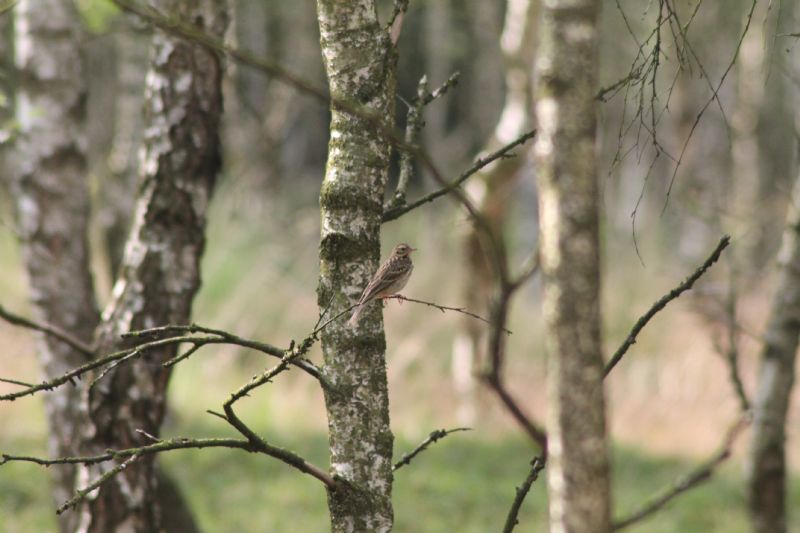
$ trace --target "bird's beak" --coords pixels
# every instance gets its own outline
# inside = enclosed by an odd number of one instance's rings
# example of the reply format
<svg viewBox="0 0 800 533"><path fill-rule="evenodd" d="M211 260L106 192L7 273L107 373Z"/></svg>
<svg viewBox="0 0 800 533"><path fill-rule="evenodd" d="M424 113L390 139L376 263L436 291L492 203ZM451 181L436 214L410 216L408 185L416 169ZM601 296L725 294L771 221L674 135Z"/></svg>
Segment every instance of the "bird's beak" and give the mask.
<svg viewBox="0 0 800 533"><path fill-rule="evenodd" d="M410 252L413 252L419 250L416 248L411 247L410 250Z"/></svg>

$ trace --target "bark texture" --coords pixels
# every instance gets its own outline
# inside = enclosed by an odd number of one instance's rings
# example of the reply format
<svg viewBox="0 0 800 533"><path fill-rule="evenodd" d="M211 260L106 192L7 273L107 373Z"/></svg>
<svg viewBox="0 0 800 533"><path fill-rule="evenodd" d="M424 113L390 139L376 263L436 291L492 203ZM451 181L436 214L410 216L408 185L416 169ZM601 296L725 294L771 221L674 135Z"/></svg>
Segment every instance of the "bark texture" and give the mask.
<svg viewBox="0 0 800 533"><path fill-rule="evenodd" d="M34 314L37 319L57 326L90 345L99 318L90 274L87 235L89 196L86 178L87 166L85 129L86 107L86 83L80 49L80 24L72 3L55 0L22 0L14 9L16 28L16 65L20 72L16 112L19 129L11 166L11 189L15 204L16 219ZM52 456L76 456L80 419L78 407L80 399L79 388L62 387L44 396L49 426L49 451ZM45 377L52 378L86 362L89 356L51 338L39 336L37 352ZM75 479L75 467L59 466L51 468L54 478L54 496L59 505L71 496ZM63 515L59 524L63 531L72 530L75 516Z"/></svg>
<svg viewBox="0 0 800 533"><path fill-rule="evenodd" d="M326 375L331 384L325 395L329 424L329 441L333 474L343 482L328 497L333 532L389 531L394 523L391 500L393 435L390 428L385 353L386 345L379 305L370 305L356 329L351 329L344 320L333 322L321 335ZM320 197L321 219L319 306L324 309L330 302L329 316L334 316L354 303L379 264L382 205L389 167L390 146L367 122L334 108L332 112L327 166ZM394 114L395 77L395 54L386 29L379 24L374 0L347 1L319 0L317 4L323 57L332 97L350 100L373 110L390 125Z"/></svg>
<svg viewBox="0 0 800 533"><path fill-rule="evenodd" d="M778 259L781 272L773 299L764 340L757 392L753 408L754 419L747 467L748 487L748 500L753 531L760 533L778 533L787 531L787 482L785 446L786 434L785 427L790 397L794 381L794 371L800 328L800 215L800 176L798 176L793 193Z"/></svg>
<svg viewBox="0 0 800 533"><path fill-rule="evenodd" d="M144 150L141 163L139 192L134 213L132 227L113 294L96 337L99 353L108 353L126 346L119 338L125 332L166 324L183 324L189 322L192 300L200 284L200 261L204 247L204 233L207 207L220 166L219 125L222 108L221 81L223 73L222 58L208 50L156 31L146 80ZM134 430L138 428L157 436L164 416L169 371L161 367L162 362L173 355L173 349L149 353L116 368L87 392L88 423L83 431L84 451L144 445L148 440ZM162 530L164 510L158 498L158 484L153 457L143 457L101 487L80 510L80 530L96 532L120 531L149 532ZM172 0L159 3L159 9L195 23L201 30L220 38L229 23L224 0ZM114 465L97 465L79 470L83 481L97 477Z"/></svg>
<svg viewBox="0 0 800 533"><path fill-rule="evenodd" d="M535 106L539 131L535 147L539 185L541 222L541 262L544 284L544 312L548 358L548 437L550 455L548 469L550 528L551 532L594 533L609 531L610 511L610 493L603 390L603 364L601 347L598 194L595 158L596 114L597 26L600 4L599 0L544 0L540 33L541 37L536 63L539 84Z"/></svg>

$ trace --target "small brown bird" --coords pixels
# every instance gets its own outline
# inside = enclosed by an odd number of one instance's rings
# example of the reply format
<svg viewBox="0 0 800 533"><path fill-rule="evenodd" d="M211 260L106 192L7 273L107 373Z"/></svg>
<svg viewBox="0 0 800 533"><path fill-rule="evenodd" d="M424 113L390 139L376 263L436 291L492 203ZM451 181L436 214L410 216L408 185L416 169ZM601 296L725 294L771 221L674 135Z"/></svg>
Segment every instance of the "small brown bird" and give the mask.
<svg viewBox="0 0 800 533"><path fill-rule="evenodd" d="M417 250L404 242L395 246L391 256L382 264L374 275L358 300L357 306L347 324L354 328L358 323L360 316L368 303L374 300L388 297L397 293L404 288L413 270L413 265L409 254Z"/></svg>

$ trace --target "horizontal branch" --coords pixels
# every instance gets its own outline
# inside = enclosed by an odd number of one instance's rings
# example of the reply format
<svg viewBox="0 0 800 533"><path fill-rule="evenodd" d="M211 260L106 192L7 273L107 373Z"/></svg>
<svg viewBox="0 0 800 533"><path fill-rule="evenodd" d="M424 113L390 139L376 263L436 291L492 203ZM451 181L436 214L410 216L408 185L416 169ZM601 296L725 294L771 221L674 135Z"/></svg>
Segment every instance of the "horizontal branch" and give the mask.
<svg viewBox="0 0 800 533"><path fill-rule="evenodd" d="M669 303L691 288L698 279L703 276L710 267L718 261L722 252L730 243L730 236L726 235L721 238L713 251L703 264L699 267L688 277L668 293L655 302L648 311L637 320L627 337L608 362L605 367L604 372L604 377L608 375L623 357L628 350L636 341L638 335L651 319Z"/></svg>
<svg viewBox="0 0 800 533"><path fill-rule="evenodd" d="M155 339L108 355L89 362L54 378L35 385L16 383L27 388L0 396L0 401L11 401L43 391L48 391L69 383L98 368L105 367L93 380L90 386L94 385L118 365L132 359L138 358L147 352L158 348L186 343L195 347L165 362L164 366L172 366L186 358L203 346L211 344L222 344L239 346L256 350L270 356L282 358L286 351L269 344L243 338L224 331L200 326L193 324L184 326L180 325L170 325L124 334L122 338L141 340L155 337ZM324 378L320 369L307 359L298 356L290 358L290 364L299 368L319 381L324 385ZM184 333L176 336L159 338L169 334ZM205 335L196 335L201 332Z"/></svg>
<svg viewBox="0 0 800 533"><path fill-rule="evenodd" d="M457 312L492 325L490 320L471 312L462 307L454 307L446 306L435 303L406 297L402 295L396 294L382 298L386 300L391 299L395 299L401 302L406 301L421 304L438 309L442 312L449 311ZM509 335L513 333L511 331L501 326L502 331Z"/></svg>
<svg viewBox="0 0 800 533"><path fill-rule="evenodd" d="M515 148L535 136L537 130L532 130L522 135L494 152L476 160L474 164L457 177L441 188L409 204L388 209L383 213L382 222L388 222L396 219L410 211L419 207L451 192L460 187L463 182L497 159L508 157L508 153Z"/></svg>
<svg viewBox="0 0 800 533"><path fill-rule="evenodd" d="M88 357L94 357L95 353L92 348L72 335L57 327L47 323L35 321L21 316L11 312L0 306L0 318L13 325L37 331L62 342L79 352Z"/></svg>
<svg viewBox="0 0 800 533"><path fill-rule="evenodd" d="M418 454L427 449L430 444L434 443L452 433L463 431L469 431L472 429L470 428L463 427L446 430L442 429L431 432L427 438L409 453L404 454L400 460L394 464L392 470L396 471L404 466L408 465Z"/></svg>
<svg viewBox="0 0 800 533"><path fill-rule="evenodd" d="M636 523L648 517L659 510L676 497L711 478L717 467L729 457L736 439L750 423L749 415L745 415L736 422L728 431L719 450L712 455L709 459L665 488L628 516L612 523L612 530L618 531Z"/></svg>

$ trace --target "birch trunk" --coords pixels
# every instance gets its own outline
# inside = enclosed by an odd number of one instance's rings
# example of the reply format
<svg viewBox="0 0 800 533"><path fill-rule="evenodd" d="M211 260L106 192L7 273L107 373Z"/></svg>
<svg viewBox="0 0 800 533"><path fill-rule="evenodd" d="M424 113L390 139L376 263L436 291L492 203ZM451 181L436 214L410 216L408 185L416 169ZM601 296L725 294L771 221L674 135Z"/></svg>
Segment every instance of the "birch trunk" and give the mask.
<svg viewBox="0 0 800 533"><path fill-rule="evenodd" d="M794 371L800 328L800 212L800 174L795 183L778 260L781 272L772 303L766 331L756 396L753 408L754 419L748 461L746 465L748 481L748 500L753 531L760 533L778 533L787 531L787 483L785 446L786 434L785 427L790 397L794 382Z"/></svg>
<svg viewBox="0 0 800 533"><path fill-rule="evenodd" d="M189 323L192 300L200 284L200 260L203 252L206 211L220 165L219 125L222 108L221 81L224 67L219 56L205 48L155 32L146 84L144 145L138 198L134 212L133 224L111 300L97 334L98 351L105 354L124 347L120 334L157 325ZM83 433L84 452L138 446L148 442L136 429L158 436L166 406L166 393L170 372L160 365L175 352L163 349L116 368L87 393L88 421ZM144 532L160 531L165 526L154 457L143 457L103 485L80 509L80 530L95 532L121 531ZM221 38L229 22L224 0L172 0L161 2L158 8L182 19L194 21L200 30ZM114 465L96 465L79 470L81 485L103 473ZM190 522L180 530L195 529Z"/></svg>
<svg viewBox="0 0 800 533"><path fill-rule="evenodd" d="M544 284L545 343L548 355L548 438L549 446L548 475L550 528L551 532L594 533L609 531L610 511L610 492L603 391L603 365L601 344L599 223L598 189L595 146L596 126L597 27L600 4L599 0L544 0L540 33L541 37L536 63L539 84L535 106L539 131L535 147L539 185L541 222L541 262Z"/></svg>
<svg viewBox="0 0 800 533"><path fill-rule="evenodd" d="M16 113L19 130L11 163L11 190L15 203L16 219L34 314L37 319L57 326L90 345L99 318L93 291L87 237L89 196L86 178L87 168L85 121L86 115L86 84L80 50L80 24L72 3L53 0L22 1L14 9L16 28L16 64L20 74ZM79 388L62 387L44 396L49 428L49 451L52 456L75 456L78 451L74 437L79 431ZM39 336L37 340L37 354L46 378L53 378L87 361L89 357L49 337ZM64 465L51 468L54 479L54 499L60 504L71 496L75 480L75 467ZM72 530L75 516L63 515L60 520L62 531Z"/></svg>
<svg viewBox="0 0 800 533"><path fill-rule="evenodd" d="M391 498L393 436L390 428L385 353L386 345L379 306L373 305L366 311L357 329L351 329L344 320L333 322L321 335L326 375L332 386L325 392L332 471L343 482L338 489L327 494L333 532L389 531L394 523ZM390 146L363 120L333 108L327 166L320 196L322 226L320 248L320 279L318 294L320 309L330 304L327 316L334 316L354 303L379 264L382 205L389 167ZM393 120L395 91L395 54L387 30L379 24L374 0L351 1L318 0L317 5L323 57L332 96L361 103L391 125Z"/></svg>

